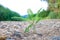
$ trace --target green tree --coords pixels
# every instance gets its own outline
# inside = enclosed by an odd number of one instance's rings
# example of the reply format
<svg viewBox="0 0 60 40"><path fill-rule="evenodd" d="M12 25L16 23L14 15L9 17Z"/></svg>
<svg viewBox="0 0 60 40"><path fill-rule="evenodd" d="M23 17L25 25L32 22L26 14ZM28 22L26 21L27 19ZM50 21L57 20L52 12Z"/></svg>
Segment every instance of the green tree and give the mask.
<svg viewBox="0 0 60 40"><path fill-rule="evenodd" d="M52 11L56 13L59 13L60 11L60 0L47 0L47 1L49 5L48 10Z"/></svg>
<svg viewBox="0 0 60 40"><path fill-rule="evenodd" d="M0 7L0 21L12 21L13 20L12 17L22 17L17 13L15 12L10 10L10 9L7 8L2 6L1 4Z"/></svg>

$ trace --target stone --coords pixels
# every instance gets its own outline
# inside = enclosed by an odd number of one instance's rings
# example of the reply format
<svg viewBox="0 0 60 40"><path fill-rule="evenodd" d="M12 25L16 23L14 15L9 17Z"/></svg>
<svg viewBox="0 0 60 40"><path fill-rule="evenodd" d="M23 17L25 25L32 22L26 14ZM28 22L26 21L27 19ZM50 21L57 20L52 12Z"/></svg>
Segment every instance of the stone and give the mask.
<svg viewBox="0 0 60 40"><path fill-rule="evenodd" d="M53 35L52 40L60 40L60 36L54 36Z"/></svg>
<svg viewBox="0 0 60 40"><path fill-rule="evenodd" d="M23 39L23 34L19 32L15 31L13 35L11 36L16 37L17 37L21 39Z"/></svg>

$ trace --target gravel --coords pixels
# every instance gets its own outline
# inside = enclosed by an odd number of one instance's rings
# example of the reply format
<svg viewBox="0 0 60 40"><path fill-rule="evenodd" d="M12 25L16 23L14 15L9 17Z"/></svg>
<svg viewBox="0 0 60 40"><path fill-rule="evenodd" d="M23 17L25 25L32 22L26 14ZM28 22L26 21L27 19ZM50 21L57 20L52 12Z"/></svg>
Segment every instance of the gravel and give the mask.
<svg viewBox="0 0 60 40"><path fill-rule="evenodd" d="M28 28L28 25L32 22L27 22L13 21L0 21L0 38L2 36L6 36L7 37L6 40L60 40L60 19L49 19L45 20L42 20L38 22L35 26L36 30L34 34L34 30L32 29L28 32L30 33L25 33L24 31L27 26Z"/></svg>

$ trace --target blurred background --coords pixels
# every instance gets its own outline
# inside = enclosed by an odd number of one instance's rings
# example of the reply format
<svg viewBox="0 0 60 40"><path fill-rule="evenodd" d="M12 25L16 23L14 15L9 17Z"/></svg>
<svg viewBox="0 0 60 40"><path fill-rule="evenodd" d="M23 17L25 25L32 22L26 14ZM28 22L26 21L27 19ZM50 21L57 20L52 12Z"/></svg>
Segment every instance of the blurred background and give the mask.
<svg viewBox="0 0 60 40"><path fill-rule="evenodd" d="M48 6L48 3L46 1L36 0L0 0L0 4L4 6L5 7L9 8L9 9L14 11L20 14L21 15L26 15L27 13L27 9L30 9L28 8L33 9L31 10L35 13L41 8L42 8L46 10Z"/></svg>
<svg viewBox="0 0 60 40"><path fill-rule="evenodd" d="M0 0L0 21L28 21L34 19L34 18L42 20L43 19L60 19L60 0Z"/></svg>

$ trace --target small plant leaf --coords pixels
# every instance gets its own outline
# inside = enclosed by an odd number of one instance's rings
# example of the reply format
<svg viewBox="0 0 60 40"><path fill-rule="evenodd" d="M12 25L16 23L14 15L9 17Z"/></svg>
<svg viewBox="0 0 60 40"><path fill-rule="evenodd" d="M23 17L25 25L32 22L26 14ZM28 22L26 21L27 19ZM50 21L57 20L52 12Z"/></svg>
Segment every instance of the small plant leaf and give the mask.
<svg viewBox="0 0 60 40"><path fill-rule="evenodd" d="M31 9L28 9L27 11L29 19L32 20L33 20L33 15L34 15Z"/></svg>
<svg viewBox="0 0 60 40"><path fill-rule="evenodd" d="M37 13L40 13L42 9L42 8L38 10Z"/></svg>
<svg viewBox="0 0 60 40"><path fill-rule="evenodd" d="M39 17L36 21L37 24L40 20L40 19Z"/></svg>
<svg viewBox="0 0 60 40"><path fill-rule="evenodd" d="M36 24L37 22L38 24L38 22L41 18L40 19L39 14L38 11L35 17ZM40 13L41 8L39 11Z"/></svg>
<svg viewBox="0 0 60 40"><path fill-rule="evenodd" d="M31 27L32 27L33 23L29 25L25 30L25 32L29 32Z"/></svg>

